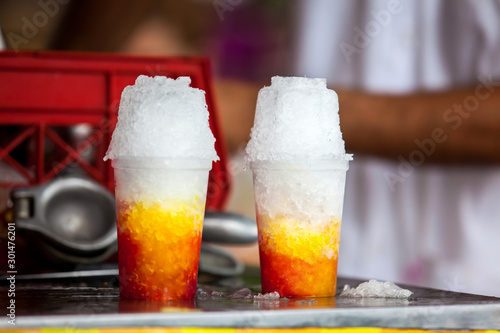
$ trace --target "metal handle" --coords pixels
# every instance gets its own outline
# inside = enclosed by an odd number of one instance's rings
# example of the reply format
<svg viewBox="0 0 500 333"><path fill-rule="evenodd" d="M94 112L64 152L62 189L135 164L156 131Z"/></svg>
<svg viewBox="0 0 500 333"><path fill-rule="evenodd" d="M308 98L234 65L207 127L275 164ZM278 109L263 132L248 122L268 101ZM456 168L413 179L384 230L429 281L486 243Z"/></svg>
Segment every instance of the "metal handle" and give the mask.
<svg viewBox="0 0 500 333"><path fill-rule="evenodd" d="M14 203L14 220L18 220L21 219L25 220L33 218L34 213L34 194L30 190L24 189L19 189L13 191L11 196Z"/></svg>
<svg viewBox="0 0 500 333"><path fill-rule="evenodd" d="M257 241L257 226L255 221L241 215L232 213L216 211L207 211L205 214L203 230L203 241L227 244L251 244Z"/></svg>

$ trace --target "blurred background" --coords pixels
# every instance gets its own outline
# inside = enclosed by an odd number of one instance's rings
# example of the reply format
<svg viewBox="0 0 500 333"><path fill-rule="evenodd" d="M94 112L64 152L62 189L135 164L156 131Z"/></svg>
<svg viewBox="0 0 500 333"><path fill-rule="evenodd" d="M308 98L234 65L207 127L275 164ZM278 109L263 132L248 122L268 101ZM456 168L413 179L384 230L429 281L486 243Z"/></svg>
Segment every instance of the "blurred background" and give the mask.
<svg viewBox="0 0 500 333"><path fill-rule="evenodd" d="M500 63L500 0L461 1L363 0L350 1L304 0L127 0L2 0L0 4L0 23L4 48L18 50L52 50L171 56L200 55L210 58L214 75L219 118L230 154L234 187L226 210L255 218L251 173L243 166L244 147L249 138L258 90L269 83L273 75L324 77L339 96L341 124L347 151L354 154L347 180L338 274L351 277L383 279L430 287L500 296L500 266L496 265L500 251ZM258 265L258 251L256 245L230 248L246 264ZM0 177L16 177L3 168ZM8 195L3 194L2 201L6 203Z"/></svg>

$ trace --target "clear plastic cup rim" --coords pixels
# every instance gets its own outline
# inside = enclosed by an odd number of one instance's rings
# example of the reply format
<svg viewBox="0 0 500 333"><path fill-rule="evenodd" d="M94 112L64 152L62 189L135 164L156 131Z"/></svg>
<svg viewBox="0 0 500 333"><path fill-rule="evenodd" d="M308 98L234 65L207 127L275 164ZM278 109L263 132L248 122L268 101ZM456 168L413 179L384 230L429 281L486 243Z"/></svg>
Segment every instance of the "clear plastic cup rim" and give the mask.
<svg viewBox="0 0 500 333"><path fill-rule="evenodd" d="M269 160L265 160L255 161L250 163L250 168L253 170L318 170L316 171L324 170L330 170L347 171L349 168L349 159L323 159L319 160L275 160L277 161Z"/></svg>
<svg viewBox="0 0 500 333"><path fill-rule="evenodd" d="M168 158L146 157L134 157L124 156L112 160L112 167L116 169L162 169L185 170L212 170L212 159L176 159Z"/></svg>

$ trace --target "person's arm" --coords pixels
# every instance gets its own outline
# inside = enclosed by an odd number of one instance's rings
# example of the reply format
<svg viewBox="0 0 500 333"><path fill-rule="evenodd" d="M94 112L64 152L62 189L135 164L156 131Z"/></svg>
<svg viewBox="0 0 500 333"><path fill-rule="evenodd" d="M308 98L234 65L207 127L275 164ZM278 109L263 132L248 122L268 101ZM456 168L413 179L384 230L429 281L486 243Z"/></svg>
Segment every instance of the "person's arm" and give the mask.
<svg viewBox="0 0 500 333"><path fill-rule="evenodd" d="M338 90L340 108L341 126L347 151L397 159L402 157L408 160L411 156L416 160L423 155L415 151L420 151L425 154L425 161L441 163L500 163L500 87L482 87L476 92L476 88L459 89L435 93L424 93L400 96L367 94L355 91Z"/></svg>
<svg viewBox="0 0 500 333"><path fill-rule="evenodd" d="M379 95L349 90L336 89L339 97L341 126L347 151L351 153L358 153L395 159L402 157L408 160L411 154L417 159L415 151L421 151L425 156L425 161L443 163L500 163L500 87L496 86L487 87L483 86L476 91L476 87L435 93L423 93L397 96L393 95ZM216 84L223 127L232 152L243 145L248 141L253 122L257 93L263 84L253 84L234 81L220 81Z"/></svg>

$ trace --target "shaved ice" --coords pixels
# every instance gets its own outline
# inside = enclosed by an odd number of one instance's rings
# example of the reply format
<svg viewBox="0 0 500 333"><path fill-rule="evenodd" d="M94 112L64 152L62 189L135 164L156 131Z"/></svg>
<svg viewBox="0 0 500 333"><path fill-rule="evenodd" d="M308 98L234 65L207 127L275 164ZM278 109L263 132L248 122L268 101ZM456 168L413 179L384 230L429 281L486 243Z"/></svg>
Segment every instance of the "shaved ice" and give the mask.
<svg viewBox="0 0 500 333"><path fill-rule="evenodd" d="M141 75L137 79L134 85L128 86L123 90L120 103L117 125L113 133L111 142L104 160L122 157L143 157L177 159L204 159L216 161L218 157L214 145L215 139L210 129L208 120L209 116L205 99L205 91L190 87L191 80L188 76L175 79L160 76L152 77Z"/></svg>
<svg viewBox="0 0 500 333"><path fill-rule="evenodd" d="M271 79L271 85L261 89L258 95L254 125L251 131L251 138L246 149L246 160L250 163L257 161L337 159L351 159L351 155L346 155L345 146L340 128L338 96L334 91L327 88L326 79L322 79L299 77L282 77L276 76Z"/></svg>

